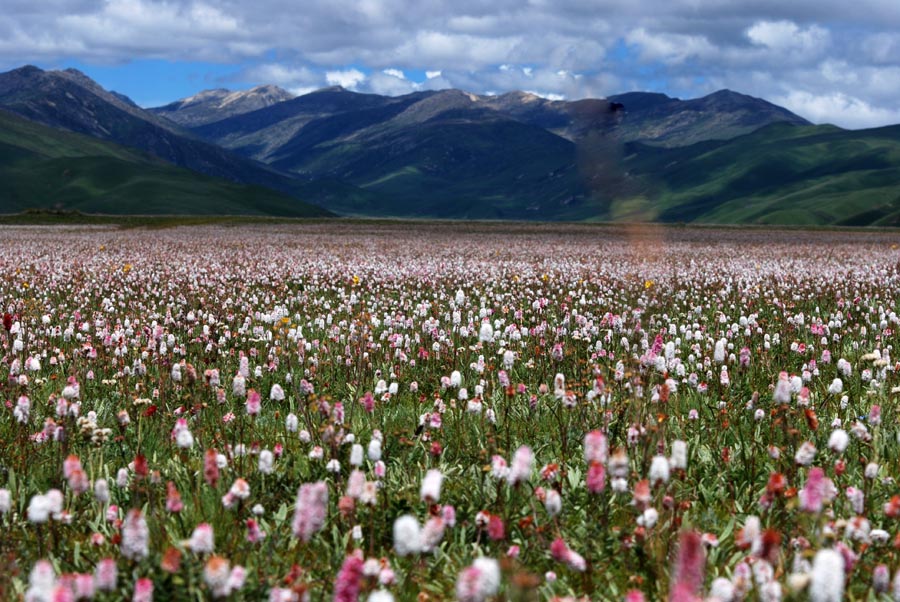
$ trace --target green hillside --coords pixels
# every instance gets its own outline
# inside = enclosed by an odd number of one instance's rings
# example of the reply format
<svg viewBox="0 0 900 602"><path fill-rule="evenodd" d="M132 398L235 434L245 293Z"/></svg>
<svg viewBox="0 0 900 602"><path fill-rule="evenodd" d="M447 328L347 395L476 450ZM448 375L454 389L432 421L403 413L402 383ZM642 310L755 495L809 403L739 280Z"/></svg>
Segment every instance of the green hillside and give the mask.
<svg viewBox="0 0 900 602"><path fill-rule="evenodd" d="M748 135L721 142L705 142L678 148L664 148L633 144L626 146L626 167L640 185L640 193L616 199L607 218L722 223L900 226L900 126L850 131L830 126L796 126L775 123Z"/></svg>
<svg viewBox="0 0 900 602"><path fill-rule="evenodd" d="M95 213L128 214L233 214L299 216L320 216L328 213L324 210L264 188L231 183L177 167L141 152L86 136L54 129L24 119L4 111L0 111L0 202L0 212L9 213L32 208L55 208Z"/></svg>

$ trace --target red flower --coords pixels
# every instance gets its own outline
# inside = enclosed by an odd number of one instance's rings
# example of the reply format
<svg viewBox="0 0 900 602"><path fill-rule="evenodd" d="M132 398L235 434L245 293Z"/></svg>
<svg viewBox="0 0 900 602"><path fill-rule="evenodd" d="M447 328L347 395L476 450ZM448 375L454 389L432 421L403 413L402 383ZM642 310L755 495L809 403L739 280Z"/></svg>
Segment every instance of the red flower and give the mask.
<svg viewBox="0 0 900 602"><path fill-rule="evenodd" d="M10 332L13 322L14 317L11 313L7 312L3 316L3 325L7 332Z"/></svg>
<svg viewBox="0 0 900 602"><path fill-rule="evenodd" d="M138 454L134 460L134 471L136 475L140 477L144 477L148 476L149 472L149 467L145 456Z"/></svg>

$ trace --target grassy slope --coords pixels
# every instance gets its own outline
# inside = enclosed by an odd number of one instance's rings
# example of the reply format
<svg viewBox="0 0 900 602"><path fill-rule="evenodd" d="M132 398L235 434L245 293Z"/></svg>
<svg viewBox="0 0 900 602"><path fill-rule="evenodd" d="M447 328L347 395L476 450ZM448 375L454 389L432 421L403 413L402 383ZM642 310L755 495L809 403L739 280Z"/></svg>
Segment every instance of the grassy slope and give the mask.
<svg viewBox="0 0 900 602"><path fill-rule="evenodd" d="M0 192L0 212L14 212L29 208L60 208L99 213L180 214L247 214L301 216L323 215L324 211L268 189L231 183L178 168L138 151L85 136L53 129L0 111L0 179L4 184Z"/></svg>
<svg viewBox="0 0 900 602"><path fill-rule="evenodd" d="M585 208L587 203L575 164L576 148L571 142L543 130L509 120L485 120L475 123L451 116L386 132L365 141L347 140L316 145L293 158L303 157L300 165L276 165L320 174L332 172L352 184L376 196L375 204L363 199L336 199L326 205L344 214L475 219L583 219L594 212Z"/></svg>
<svg viewBox="0 0 900 602"><path fill-rule="evenodd" d="M848 132L832 126L806 126L774 125L726 142L708 142L681 148L663 149L635 145L627 162L632 173L640 178L645 185L643 197L619 201L619 217L722 223L770 223L787 224L900 225L900 126Z"/></svg>

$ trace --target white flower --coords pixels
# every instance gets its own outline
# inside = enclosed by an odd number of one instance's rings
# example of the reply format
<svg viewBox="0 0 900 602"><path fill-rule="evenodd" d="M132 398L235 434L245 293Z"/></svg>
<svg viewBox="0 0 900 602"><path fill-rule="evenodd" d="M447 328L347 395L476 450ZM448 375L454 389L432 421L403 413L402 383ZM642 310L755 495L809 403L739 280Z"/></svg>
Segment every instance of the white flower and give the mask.
<svg viewBox="0 0 900 602"><path fill-rule="evenodd" d="M658 455L652 459L649 474L649 479L652 486L660 482L664 484L668 482L670 475L670 468L668 460L664 456Z"/></svg>
<svg viewBox="0 0 900 602"><path fill-rule="evenodd" d="M479 341L485 343L489 343L493 341L494 335L494 331L492 326L489 321L484 321L481 325L479 333Z"/></svg>
<svg viewBox="0 0 900 602"><path fill-rule="evenodd" d="M830 394L837 395L841 394L843 391L843 381L839 378L835 378L830 385L828 390Z"/></svg>
<svg viewBox="0 0 900 602"><path fill-rule="evenodd" d="M422 535L420 526L417 519L411 515L404 515L395 520L393 527L393 539L395 552L400 556L405 556L418 553L422 548Z"/></svg>
<svg viewBox="0 0 900 602"><path fill-rule="evenodd" d="M802 444L795 454L795 461L797 465L807 466L811 464L815 456L817 450L811 442L807 441Z"/></svg>
<svg viewBox="0 0 900 602"><path fill-rule="evenodd" d="M193 552L200 554L205 553L212 553L214 550L214 533L212 527L206 523L202 523L196 526L187 544Z"/></svg>
<svg viewBox="0 0 900 602"><path fill-rule="evenodd" d="M278 383L272 385L270 392L270 400L277 401L283 401L285 398L285 393L283 389Z"/></svg>
<svg viewBox="0 0 900 602"><path fill-rule="evenodd" d="M849 437L845 430L839 429L835 429L830 435L828 442L829 449L838 454L843 453L849 444Z"/></svg>
<svg viewBox="0 0 900 602"><path fill-rule="evenodd" d="M816 553L813 563L809 593L811 602L839 602L843 599L845 575L845 569L843 557L840 553L832 549L821 549Z"/></svg>
<svg viewBox="0 0 900 602"><path fill-rule="evenodd" d="M480 557L474 561L472 565L463 569L458 578L456 588L457 600L461 602L482 602L498 593L501 575L499 564L495 559Z"/></svg>
<svg viewBox="0 0 900 602"><path fill-rule="evenodd" d="M687 445L685 441L681 440L675 440L672 445L672 455L670 461L671 467L674 469L686 470L687 466Z"/></svg>
<svg viewBox="0 0 900 602"><path fill-rule="evenodd" d="M364 451L362 445L358 444L353 444L351 449L350 460L350 464L357 467L362 465L364 460Z"/></svg>
<svg viewBox="0 0 900 602"><path fill-rule="evenodd" d="M527 446L522 445L518 448L513 457L513 460L507 478L511 486L521 482L526 481L530 478L533 466L534 459L534 455L531 449Z"/></svg>
<svg viewBox="0 0 900 602"><path fill-rule="evenodd" d="M381 460L382 452L382 445L380 440L373 438L369 443L367 453L367 455L370 461L375 462Z"/></svg>
<svg viewBox="0 0 900 602"><path fill-rule="evenodd" d="M109 488L108 484L106 480L101 478L102 479L97 479L94 483L94 495L96 500L101 503L107 503L110 498Z"/></svg>
<svg viewBox="0 0 900 602"><path fill-rule="evenodd" d="M726 349L725 347L726 343L726 339L721 339L716 342L714 352L714 361L719 364L724 363L726 356Z"/></svg>
<svg viewBox="0 0 900 602"><path fill-rule="evenodd" d="M870 479L876 479L880 466L876 463L872 462L865 467L864 474L865 478Z"/></svg>
<svg viewBox="0 0 900 602"><path fill-rule="evenodd" d="M28 602L48 602L56 598L55 591L57 588L57 581L55 572L50 562L43 560L39 560L35 565L29 575L29 587L25 594L25 600Z"/></svg>
<svg viewBox="0 0 900 602"><path fill-rule="evenodd" d="M52 502L47 495L37 494L31 498L28 506L27 513L29 521L36 524L44 523L48 521L52 510Z"/></svg>
<svg viewBox="0 0 900 602"><path fill-rule="evenodd" d="M297 416L293 413L289 413L286 418L285 422L286 430L289 432L297 432L299 425L299 421Z"/></svg>
<svg viewBox="0 0 900 602"><path fill-rule="evenodd" d="M718 577L712 583L710 589L710 599L718 600L721 602L730 602L734 599L735 589L734 585L727 579L722 577Z"/></svg>
<svg viewBox="0 0 900 602"><path fill-rule="evenodd" d="M562 508L562 500L559 492L554 489L548 489L545 493L544 506L549 516L554 517L558 516L561 512Z"/></svg>
<svg viewBox="0 0 900 602"><path fill-rule="evenodd" d="M176 443L179 448L184 449L189 449L193 446L194 440L192 433L186 428L183 428L177 431L176 438Z"/></svg>
<svg viewBox="0 0 900 602"><path fill-rule="evenodd" d="M274 455L270 450L266 449L260 452L258 460L258 468L260 472L267 475L273 473Z"/></svg>
<svg viewBox="0 0 900 602"><path fill-rule="evenodd" d="M656 509L651 507L646 509L637 519L637 524L651 530L658 521L659 515Z"/></svg>
<svg viewBox="0 0 900 602"><path fill-rule="evenodd" d="M441 471L434 469L430 469L425 475L421 483L420 496L423 501L434 503L439 502L443 478Z"/></svg>
<svg viewBox="0 0 900 602"><path fill-rule="evenodd" d="M241 398L246 396L246 382L245 377L239 374L233 378L232 387L232 392L235 397Z"/></svg>

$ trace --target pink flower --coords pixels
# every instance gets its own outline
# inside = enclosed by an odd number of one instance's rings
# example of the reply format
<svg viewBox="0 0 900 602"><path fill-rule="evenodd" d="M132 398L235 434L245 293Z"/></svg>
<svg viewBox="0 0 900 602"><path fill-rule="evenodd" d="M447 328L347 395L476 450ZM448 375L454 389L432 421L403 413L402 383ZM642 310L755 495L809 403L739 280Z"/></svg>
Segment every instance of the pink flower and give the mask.
<svg viewBox="0 0 900 602"><path fill-rule="evenodd" d="M363 576L363 560L355 554L351 554L346 557L338 574L335 579L333 600L336 602L357 602L360 590L360 582Z"/></svg>
<svg viewBox="0 0 900 602"><path fill-rule="evenodd" d="M171 513L179 513L184 507L180 494L176 488L174 482L170 481L167 484L167 493L166 510Z"/></svg>
<svg viewBox="0 0 900 602"><path fill-rule="evenodd" d="M598 430L594 430L585 435L584 442L584 450L585 460L588 464L595 463L606 464L608 457L608 442L605 434Z"/></svg>
<svg viewBox="0 0 900 602"><path fill-rule="evenodd" d="M78 456L74 455L69 455L65 460L63 464L63 474L64 478L69 479L73 472L82 470L82 465Z"/></svg>
<svg viewBox="0 0 900 602"><path fill-rule="evenodd" d="M530 477L532 471L534 459L534 455L531 449L527 446L522 445L514 454L508 477L509 485L515 485L520 482L527 481Z"/></svg>
<svg viewBox="0 0 900 602"><path fill-rule="evenodd" d="M499 541L505 539L505 526L501 517L495 515L491 515L488 522L488 527L487 529L489 538L494 541Z"/></svg>
<svg viewBox="0 0 900 602"><path fill-rule="evenodd" d="M257 543L266 537L266 533L260 530L258 522L254 519L248 519L246 522L247 533L246 538L249 543Z"/></svg>
<svg viewBox="0 0 900 602"><path fill-rule="evenodd" d="M132 602L152 602L153 598L153 582L148 578L141 578L136 581L133 595Z"/></svg>
<svg viewBox="0 0 900 602"><path fill-rule="evenodd" d="M375 400L371 392L366 392L365 394L359 401L364 407L364 408L367 413L373 413L375 406Z"/></svg>
<svg viewBox="0 0 900 602"><path fill-rule="evenodd" d="M800 491L798 494L801 510L805 512L817 513L822 510L827 484L823 469L819 467L814 467L810 469L805 486Z"/></svg>
<svg viewBox="0 0 900 602"><path fill-rule="evenodd" d="M261 407L261 397L259 393L253 389L251 389L247 392L246 409L247 414L252 416L259 414Z"/></svg>
<svg viewBox="0 0 900 602"><path fill-rule="evenodd" d="M104 558L99 561L96 566L94 575L95 579L96 588L101 591L110 592L115 590L117 586L117 567L114 558Z"/></svg>
<svg viewBox="0 0 900 602"><path fill-rule="evenodd" d="M149 529L146 522L139 509L133 509L129 511L122 528L120 550L123 557L134 560L140 560L147 557L149 553Z"/></svg>
<svg viewBox="0 0 900 602"><path fill-rule="evenodd" d="M675 580L673 588L670 594L670 602L692 602L698 599L698 593L702 587L705 567L705 553L700 535L693 531L682 532L680 538L678 555L674 572Z"/></svg>
<svg viewBox="0 0 900 602"><path fill-rule="evenodd" d="M454 527L456 523L456 512L454 507L450 505L445 505L441 507L441 511L442 517L447 526Z"/></svg>
<svg viewBox="0 0 900 602"><path fill-rule="evenodd" d="M871 405L868 421L872 426L877 426L881 424L881 409L880 405Z"/></svg>
<svg viewBox="0 0 900 602"><path fill-rule="evenodd" d="M586 485L589 492L594 494L601 493L605 487L605 468L601 463L593 462L589 467L586 478Z"/></svg>
<svg viewBox="0 0 900 602"><path fill-rule="evenodd" d="M215 449L209 449L205 452L204 459L204 478L207 484L212 487L215 487L219 478L219 470L217 462L217 453Z"/></svg>
<svg viewBox="0 0 900 602"><path fill-rule="evenodd" d="M196 553L210 553L214 551L214 535L213 528L207 523L201 523L195 527L188 544L191 550Z"/></svg>
<svg viewBox="0 0 900 602"><path fill-rule="evenodd" d="M499 563L493 558L478 558L461 572L457 580L456 589L456 597L459 602L483 602L488 598L497 594L501 578Z"/></svg>
<svg viewBox="0 0 900 602"><path fill-rule="evenodd" d="M302 485L298 491L292 527L294 536L300 538L303 542L308 542L314 534L324 526L327 515L328 489L325 482L320 481L315 483Z"/></svg>
<svg viewBox="0 0 900 602"><path fill-rule="evenodd" d="M96 592L94 576L88 573L89 574L76 574L74 577L74 594L77 599L92 599Z"/></svg>
<svg viewBox="0 0 900 602"><path fill-rule="evenodd" d="M569 549L565 542L562 538L557 538L552 542L550 550L554 560L564 562L568 555Z"/></svg>
<svg viewBox="0 0 900 602"><path fill-rule="evenodd" d="M551 545L551 554L555 561L566 563L573 571L582 572L586 570L586 561L580 554L570 549L562 538L557 538Z"/></svg>

